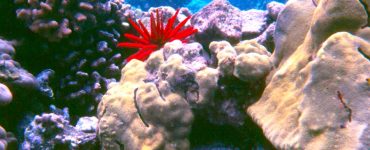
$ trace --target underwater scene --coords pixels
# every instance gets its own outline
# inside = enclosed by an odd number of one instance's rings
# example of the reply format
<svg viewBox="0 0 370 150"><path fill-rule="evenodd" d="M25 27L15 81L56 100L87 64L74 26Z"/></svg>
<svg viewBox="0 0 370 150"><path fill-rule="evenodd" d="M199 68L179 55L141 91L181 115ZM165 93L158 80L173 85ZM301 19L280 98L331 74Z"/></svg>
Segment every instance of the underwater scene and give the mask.
<svg viewBox="0 0 370 150"><path fill-rule="evenodd" d="M0 150L276 150L370 150L370 0L364 0L0 0Z"/></svg>

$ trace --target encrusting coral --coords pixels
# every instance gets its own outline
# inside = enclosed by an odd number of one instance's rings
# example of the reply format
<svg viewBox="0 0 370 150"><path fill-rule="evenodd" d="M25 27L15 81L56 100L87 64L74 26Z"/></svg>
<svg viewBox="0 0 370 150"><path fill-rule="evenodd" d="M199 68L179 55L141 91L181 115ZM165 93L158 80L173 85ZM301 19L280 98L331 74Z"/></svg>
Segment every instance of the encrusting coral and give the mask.
<svg viewBox="0 0 370 150"><path fill-rule="evenodd" d="M194 27L190 27L183 29L182 28L191 17L189 16L178 24L177 26L173 27L177 18L180 9L178 9L174 15L169 19L166 25L164 23L162 13L161 14L157 8L156 11L156 18L152 12L150 15L150 30L147 30L143 23L139 19L137 25L130 17L128 20L133 27L140 35L140 37L127 33L123 35L132 42L124 42L118 43L118 47L125 48L139 48L138 52L134 54L127 58L127 62L133 59L137 59L142 61L148 58L151 53L156 50L162 47L166 43L175 40L181 40L185 42L185 38L197 32L198 31Z"/></svg>

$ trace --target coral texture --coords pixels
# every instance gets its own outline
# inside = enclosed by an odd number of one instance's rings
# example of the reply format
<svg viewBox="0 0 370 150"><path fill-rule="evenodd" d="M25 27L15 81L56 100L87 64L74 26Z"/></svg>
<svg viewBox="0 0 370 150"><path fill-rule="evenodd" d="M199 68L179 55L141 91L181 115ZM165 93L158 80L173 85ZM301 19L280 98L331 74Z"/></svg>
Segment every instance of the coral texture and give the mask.
<svg viewBox="0 0 370 150"><path fill-rule="evenodd" d="M6 132L4 128L10 129L13 133L15 127L20 119L19 117L21 114L22 108L27 107L28 111L32 109L31 106L27 106L28 103L23 103L18 100L27 97L29 101L32 101L33 99L28 97L32 94L36 97L39 95L46 94L46 92L42 90L41 85L42 83L46 87L49 85L45 82L37 80L33 75L23 68L18 62L14 60L15 53L15 49L13 46L15 42L0 39L0 125L0 149L17 149L17 145L16 140L12 133ZM28 102L36 105L38 105L34 102Z"/></svg>
<svg viewBox="0 0 370 150"><path fill-rule="evenodd" d="M118 149L123 147L129 149L189 149L189 143L187 137L190 131L194 115L203 116L213 123L220 125L230 125L238 127L243 124L246 116L243 110L243 105L255 100L258 95L253 93L260 91L264 86L260 83L271 69L272 64L269 58L270 54L266 49L255 41L245 41L234 48L227 41L211 43L210 48L217 64L208 64L204 50L199 43L183 44L179 39L166 44L162 49L154 52L144 63L133 59L122 70L120 83L112 84L99 105L98 113L99 123L99 134L103 147L107 149ZM208 66L215 65L216 69ZM254 70L249 74L248 69Z"/></svg>
<svg viewBox="0 0 370 150"><path fill-rule="evenodd" d="M121 0L115 0L109 1L105 0L95 1L82 1L60 0L52 0L54 1L46 0L47 1L39 0L33 0L29 1L23 0L15 0L15 3L19 5L20 8L17 11L17 17L25 21L31 31L37 33L46 38L50 41L59 41L70 36L75 32L80 33L86 32L100 25L98 21L102 21L96 16L99 15L99 11L104 11L112 9L112 3L113 5L124 2ZM114 23L115 20L110 20L110 23Z"/></svg>
<svg viewBox="0 0 370 150"><path fill-rule="evenodd" d="M78 127L70 126L69 122L68 114L58 114L50 113L48 114L36 115L34 119L26 129L24 134L25 140L22 145L22 149L97 149L96 129L97 119L91 119L84 121L79 121ZM93 128L87 129L80 128L83 126L91 126L92 124ZM63 112L68 113L68 110Z"/></svg>
<svg viewBox="0 0 370 150"><path fill-rule="evenodd" d="M62 81L55 93L56 97L67 100L67 103L63 102L64 106L69 106L72 112L83 112L80 110L85 110L82 115L87 114L95 114L97 105L110 82L115 82L118 78L126 54L117 49L116 46L121 36L120 32L125 32L129 29L129 25L126 20L130 16L136 16L136 12L131 9L130 5L120 3L120 1L110 0L103 3L98 3L99 9L92 10L98 23L95 27L96 28L88 27L81 28L85 31L82 36L74 36L67 40L67 43L59 43L64 46L58 51L69 51L65 54L55 54L56 60L59 60L58 66L62 68L63 75L61 75L61 79L55 79Z"/></svg>
<svg viewBox="0 0 370 150"><path fill-rule="evenodd" d="M167 20L177 12L173 8L167 7L162 7L150 9L149 12L142 12L138 10L132 10L130 5L110 1L105 4L112 7L107 7L103 14L97 15L95 17L107 23L98 27L95 32L89 33L91 32L86 33L89 38L85 38L82 36L81 40L86 42L80 44L85 45L82 49L80 45L76 48L72 47L68 47L69 50L74 50L66 56L62 56L59 58L65 58L61 60L64 70L69 70L63 78L60 87L55 95L67 100L66 106L69 106L71 112L81 112L81 110L87 110L81 115L88 114L95 114L97 105L106 91L109 83L119 81L120 70L126 62L125 63L125 58L132 54L130 50L121 50L116 47L121 37L120 33L124 32L127 33L134 30L129 24L126 19L130 17L134 20L141 19L145 27L149 29L150 23L150 14L155 12L156 9L163 13L163 20ZM176 25L180 21L191 15L186 9L181 8L175 21ZM190 26L187 22L184 27ZM126 27L121 27L122 23Z"/></svg>
<svg viewBox="0 0 370 150"><path fill-rule="evenodd" d="M308 30L309 30L310 24L306 22L310 22L314 11L315 7L313 3L306 0L303 1L295 0L287 4L280 14L276 24L274 36L274 40L275 46L274 53L272 54L274 65L277 66L280 64L284 64L285 60L292 54L303 41Z"/></svg>
<svg viewBox="0 0 370 150"><path fill-rule="evenodd" d="M232 5L226 0L215 0L203 8L192 17L191 22L199 31L199 32L196 36L197 41L201 42L204 45L208 45L212 41L225 40L233 44L235 44L242 40L255 38L262 34L271 23L276 20L277 16L284 5L276 2L269 4L269 8L268 11L258 10L253 9L245 11L242 11Z"/></svg>
<svg viewBox="0 0 370 150"><path fill-rule="evenodd" d="M120 68L126 56L116 49L117 42L118 42L122 32L127 32L130 28L127 18L131 16L135 18L141 14L141 11L132 10L130 5L124 4L122 0L98 0L90 1L80 0L76 1L66 0L58 0L52 1L46 0L34 0L30 1L22 0L16 0L17 8L17 17L24 22L31 31L45 38L42 44L45 45L47 53L51 55L55 61L51 62L50 66L55 66L55 72L59 72L55 79L59 83L53 94L48 94L60 99L66 100L57 105L68 106L73 113L78 112L82 115L95 113L97 104L106 90L109 83L117 79L120 72ZM44 91L50 91L45 85ZM42 50L39 55L43 55Z"/></svg>
<svg viewBox="0 0 370 150"><path fill-rule="evenodd" d="M261 99L246 110L262 128L268 139L279 149L368 149L370 145L370 131L368 127L370 123L370 97L369 86L366 80L370 75L369 69L370 65L369 57L370 51L370 42L355 35L363 27L367 25L368 16L361 2L354 0L320 0L316 6L309 0L303 1L290 1L278 18L276 32L280 38L275 38L277 49L274 53L274 57L277 68L262 95ZM309 26L295 26L305 21L310 21ZM293 27L296 33L288 32L289 27ZM302 11L304 9L311 11Z"/></svg>
<svg viewBox="0 0 370 150"><path fill-rule="evenodd" d="M215 0L203 8L192 17L191 22L194 26L194 27L198 29L199 33L196 37L198 41L207 45L212 41L224 39L228 41L233 43L237 43L241 39L242 33L242 21L240 11L239 9L233 6L226 0Z"/></svg>

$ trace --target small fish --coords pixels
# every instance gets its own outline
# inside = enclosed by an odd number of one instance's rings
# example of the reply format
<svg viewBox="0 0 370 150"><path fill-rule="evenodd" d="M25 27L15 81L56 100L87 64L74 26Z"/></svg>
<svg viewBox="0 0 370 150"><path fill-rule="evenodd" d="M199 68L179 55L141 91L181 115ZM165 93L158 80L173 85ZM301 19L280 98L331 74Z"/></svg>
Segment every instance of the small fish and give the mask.
<svg viewBox="0 0 370 150"><path fill-rule="evenodd" d="M368 78L366 79L368 86L370 86L370 78Z"/></svg>

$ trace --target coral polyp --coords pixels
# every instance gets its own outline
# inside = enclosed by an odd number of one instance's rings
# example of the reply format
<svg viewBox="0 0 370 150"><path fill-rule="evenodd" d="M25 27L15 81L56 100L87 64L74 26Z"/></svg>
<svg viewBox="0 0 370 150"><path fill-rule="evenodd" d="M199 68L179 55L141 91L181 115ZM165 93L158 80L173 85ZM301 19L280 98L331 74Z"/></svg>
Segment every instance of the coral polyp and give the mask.
<svg viewBox="0 0 370 150"><path fill-rule="evenodd" d="M130 17L128 20L131 25L140 35L138 36L128 33L124 34L124 37L128 39L131 42L120 42L117 46L121 48L136 48L140 49L135 53L127 58L127 62L133 59L135 59L143 61L147 59L152 52L162 47L165 43L170 42L174 40L181 40L182 42L186 42L185 38L197 32L197 29L191 26L187 28L182 29L186 23L192 16L189 16L178 24L174 26L177 16L179 12L179 8L176 12L168 21L166 25L164 25L163 14L162 12L161 14L157 8L155 13L156 17L155 18L153 13L150 14L150 30L146 29L144 25L141 20L138 20L136 24Z"/></svg>

